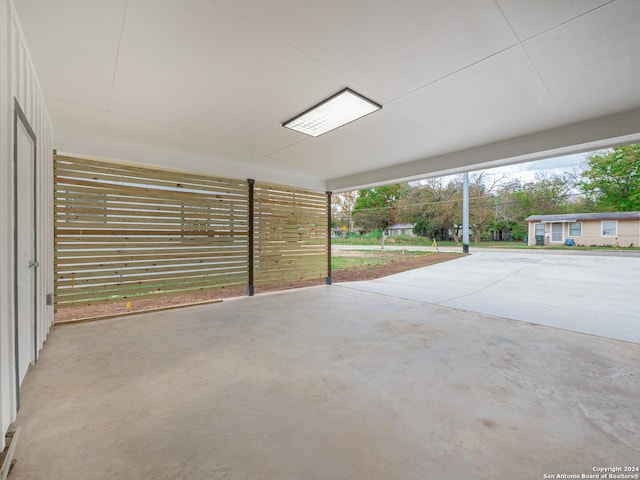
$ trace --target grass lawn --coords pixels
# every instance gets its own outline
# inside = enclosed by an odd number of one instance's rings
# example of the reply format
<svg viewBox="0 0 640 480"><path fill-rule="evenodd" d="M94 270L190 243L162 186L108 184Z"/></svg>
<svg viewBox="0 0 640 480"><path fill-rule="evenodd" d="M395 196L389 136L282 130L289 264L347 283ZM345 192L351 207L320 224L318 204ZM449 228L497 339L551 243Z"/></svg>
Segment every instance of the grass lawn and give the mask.
<svg viewBox="0 0 640 480"><path fill-rule="evenodd" d="M385 244L394 245L432 245L432 239L425 237L411 237L403 235L398 236L387 237ZM368 238L365 236L360 237L356 237L345 239L332 239L332 244L357 245L380 245L381 241L380 238ZM450 243L454 242L447 242Z"/></svg>
<svg viewBox="0 0 640 480"><path fill-rule="evenodd" d="M331 261L331 267L333 271L356 268L371 267L389 264L393 262L410 260L412 258L430 256L432 252L423 252L407 251L404 253L397 251L380 251L358 250L356 251L348 251L334 252Z"/></svg>
<svg viewBox="0 0 640 480"><path fill-rule="evenodd" d="M340 257L332 256L331 263L331 267L334 271L338 270L363 267L368 267L385 264L391 261L391 258L375 257Z"/></svg>
<svg viewBox="0 0 640 480"><path fill-rule="evenodd" d="M524 241L482 241L478 243L471 241L470 243L471 247L488 248L521 249L530 249L537 250L541 249L564 250L617 251L640 251L640 247L589 246L581 246L567 247L563 245L528 246ZM428 246L432 245L433 240L425 237L394 236L386 238L385 245L417 246ZM338 245L380 245L381 239L360 237L359 238L339 239L332 239L332 243ZM438 241L437 244L442 247L461 247L461 243L457 244L452 241Z"/></svg>
<svg viewBox="0 0 640 480"><path fill-rule="evenodd" d="M531 248L523 241L482 241L480 242L470 241L471 246L486 248L511 248L522 249ZM457 244L452 241L444 241L442 242L438 241L438 246L445 246L449 247L456 246L461 246L461 243Z"/></svg>

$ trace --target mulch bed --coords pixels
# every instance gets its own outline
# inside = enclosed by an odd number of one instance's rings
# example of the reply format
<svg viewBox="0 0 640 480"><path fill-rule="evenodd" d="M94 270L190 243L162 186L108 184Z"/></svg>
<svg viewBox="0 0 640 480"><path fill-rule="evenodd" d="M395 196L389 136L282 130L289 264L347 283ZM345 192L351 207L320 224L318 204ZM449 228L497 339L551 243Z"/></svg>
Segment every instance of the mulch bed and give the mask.
<svg viewBox="0 0 640 480"><path fill-rule="evenodd" d="M55 314L55 322L59 323L106 316L120 315L157 309L162 309L212 301L246 295L246 287L232 287L200 292L176 295L176 296L135 300L131 301L131 307L127 310L127 300L118 303L62 309ZM350 256L371 257L388 256L390 262L379 265L344 269L332 272L332 279L333 283L364 280L371 280L417 268L423 267L459 258L461 254L451 253L442 253L423 255L410 254L404 255L390 252L370 251L340 251L333 254L339 256ZM325 279L313 279L274 285L255 286L256 294L324 284Z"/></svg>

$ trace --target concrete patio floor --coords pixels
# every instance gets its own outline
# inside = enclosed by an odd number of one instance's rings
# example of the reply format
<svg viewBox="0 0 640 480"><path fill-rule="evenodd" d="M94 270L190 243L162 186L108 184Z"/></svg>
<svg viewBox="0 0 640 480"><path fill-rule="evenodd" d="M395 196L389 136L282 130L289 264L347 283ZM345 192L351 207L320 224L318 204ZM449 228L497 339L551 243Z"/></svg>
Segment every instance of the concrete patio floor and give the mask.
<svg viewBox="0 0 640 480"><path fill-rule="evenodd" d="M591 474L594 467L637 465L640 452L640 345L494 317L333 285L228 300L224 303L54 328L39 361L25 380L18 424L24 427L16 455L18 462L9 480L102 479L418 479L503 478L540 479L546 473Z"/></svg>
<svg viewBox="0 0 640 480"><path fill-rule="evenodd" d="M458 260L409 271L372 281L352 282L344 285L351 288L517 320L530 322L599 336L640 343L640 252L559 252L551 250L543 251L495 250L483 249Z"/></svg>

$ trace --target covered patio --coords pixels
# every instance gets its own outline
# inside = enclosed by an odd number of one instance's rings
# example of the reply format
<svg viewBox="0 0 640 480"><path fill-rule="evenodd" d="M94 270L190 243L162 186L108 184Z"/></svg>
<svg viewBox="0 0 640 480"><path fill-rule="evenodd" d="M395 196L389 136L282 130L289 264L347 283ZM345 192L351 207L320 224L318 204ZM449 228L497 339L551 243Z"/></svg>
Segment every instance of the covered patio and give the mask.
<svg viewBox="0 0 640 480"><path fill-rule="evenodd" d="M54 328L39 363L25 381L19 422L24 429L11 479L36 480L126 478L183 479L299 479L355 478L376 479L542 478L545 473L591 474L593 467L637 465L640 400L640 350L637 345L333 285L241 298L220 304Z"/></svg>
<svg viewBox="0 0 640 480"><path fill-rule="evenodd" d="M606 464L629 464L636 458L638 378L636 345L524 324L336 286L240 299L211 306L51 330L55 307L96 297L78 287L96 286L94 269L78 274L78 252L65 259L55 252L63 237L79 251L110 241L114 249L96 248L115 278L133 261L157 294L188 257L208 287L214 270L225 269L233 284L247 287L289 275L291 262L317 276L324 275L330 255L328 204L331 193L540 159L640 141L640 29L640 2L633 0L587 0L579 2L500 0L341 2L222 0L157 1L153 0L0 0L0 411L0 452L8 445L4 433L22 424L17 478L410 478L502 475L533 478ZM339 113L306 121L308 110L325 108L339 91L360 102L355 118ZM316 258L282 259L281 245L309 248L311 235ZM129 299L129 284L107 281L104 301ZM145 248L163 239L163 268ZM210 262L206 265L184 242L202 243ZM122 231L123 225L133 225L151 236ZM228 201L219 210L211 207L224 196ZM338 118L345 125L325 131ZM128 251L134 236L140 251ZM310 204L320 212L310 219Z"/></svg>

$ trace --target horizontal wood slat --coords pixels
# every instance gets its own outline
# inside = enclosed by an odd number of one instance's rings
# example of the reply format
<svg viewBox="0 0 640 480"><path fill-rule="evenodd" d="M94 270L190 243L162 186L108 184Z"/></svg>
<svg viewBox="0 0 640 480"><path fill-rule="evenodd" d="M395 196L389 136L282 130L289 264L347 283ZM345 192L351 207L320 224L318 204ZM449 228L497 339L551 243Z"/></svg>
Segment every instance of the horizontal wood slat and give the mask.
<svg viewBox="0 0 640 480"><path fill-rule="evenodd" d="M88 292L71 292L75 294L62 294L57 300L57 305L62 308L83 305L94 305L99 304L125 302L129 300L144 299L152 297L159 297L199 291L206 291L246 285L246 276L242 275L235 277L226 277L223 281L216 279L209 281L197 281L192 278L178 282L155 284L151 288L147 283L138 286L125 284L113 289L98 290L94 289Z"/></svg>
<svg viewBox="0 0 640 480"><path fill-rule="evenodd" d="M254 185L253 212L249 211L249 188L246 180L230 179L56 155L54 159L55 293L55 309L109 303L116 303L207 290L247 286L249 269L253 265L255 284L275 283L324 277L327 273L328 235L326 194L294 188L260 183ZM253 214L253 258L249 259L249 217Z"/></svg>
<svg viewBox="0 0 640 480"><path fill-rule="evenodd" d="M165 180L171 183L175 182L185 184L204 185L219 188L236 188L244 193L246 185L245 180L231 179L224 179L177 171L153 169L154 173L153 178L149 179L149 172L150 168L136 165L132 165L109 163L97 160L93 160L57 155L56 160L56 168L61 172L73 172L99 174L102 178L106 178L110 175L115 176L116 180L120 181L127 178L135 180L141 178L145 179L149 182L160 180Z"/></svg>
<svg viewBox="0 0 640 480"><path fill-rule="evenodd" d="M60 308L110 302L246 284L248 257L248 205L246 181L212 177L56 155L54 164L55 264L56 308Z"/></svg>
<svg viewBox="0 0 640 480"><path fill-rule="evenodd" d="M260 183L255 185L254 191L255 199L254 224L255 260L255 281L257 285L269 283L293 281L323 277L327 275L328 236L326 194Z"/></svg>
<svg viewBox="0 0 640 480"><path fill-rule="evenodd" d="M59 272L55 277L60 285L86 285L110 283L114 281L121 283L127 278L135 281L168 277L183 277L195 275L222 273L236 273L246 271L247 261L243 260L234 262L223 262L182 266L166 266L138 267L125 267L115 268L111 266L104 268L88 271L79 272L75 271Z"/></svg>
<svg viewBox="0 0 640 480"><path fill-rule="evenodd" d="M99 267L112 264L117 264L126 266L131 265L158 265L162 264L167 265L182 264L184 259L190 259L196 261L208 261L209 256L205 254L193 252L185 253L176 253L170 250L169 255L158 253L138 255L122 254L116 257L99 255L100 256L70 256L57 262L57 272L65 271L66 268L75 268L75 264L90 263ZM235 252L228 252L215 251L216 257L230 257L246 259L246 256L241 253Z"/></svg>
<svg viewBox="0 0 640 480"><path fill-rule="evenodd" d="M88 193L80 193L74 192L73 196L69 195L70 191L61 189L56 192L56 204L60 206L85 206L94 207L97 205L104 207L104 203L108 198L110 206L119 207L132 205L137 208L158 208L160 209L171 208L175 206L175 201L158 197L144 197L138 196L129 198L125 196L104 194L98 196ZM213 199L203 199L190 197L182 204L177 208L189 208L194 209L199 208L218 207L220 203L225 201L221 198L215 198L215 195ZM235 207L240 208L244 206L241 201L232 203Z"/></svg>

